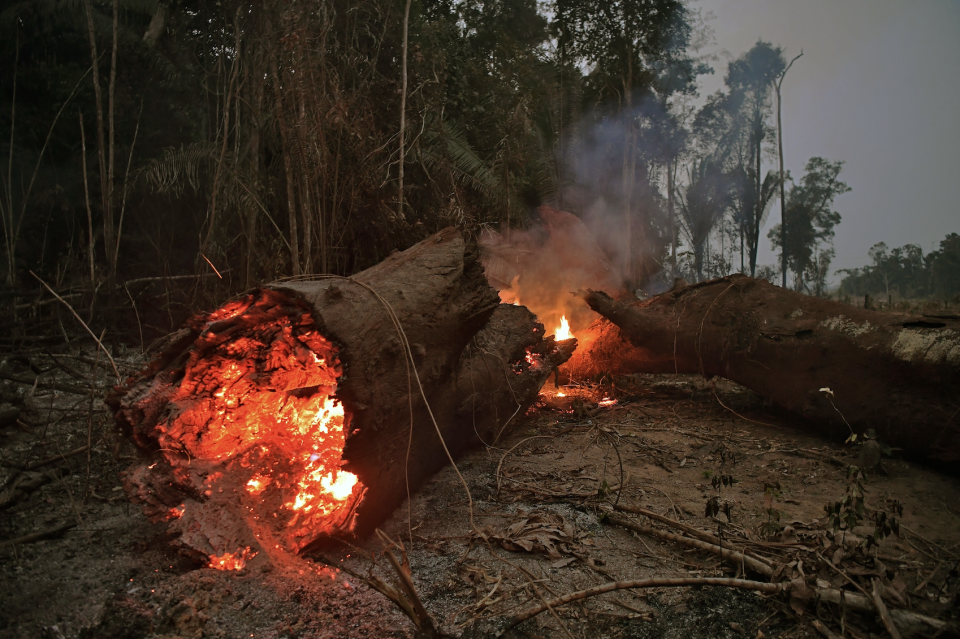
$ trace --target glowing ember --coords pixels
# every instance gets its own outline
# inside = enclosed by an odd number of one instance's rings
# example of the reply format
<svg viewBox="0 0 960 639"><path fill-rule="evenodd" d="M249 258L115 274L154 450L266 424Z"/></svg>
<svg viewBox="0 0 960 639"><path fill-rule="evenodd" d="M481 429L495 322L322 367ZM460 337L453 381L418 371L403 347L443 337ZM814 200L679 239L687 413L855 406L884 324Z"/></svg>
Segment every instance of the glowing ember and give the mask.
<svg viewBox="0 0 960 639"><path fill-rule="evenodd" d="M258 554L257 552L251 552L251 547L247 547L239 549L234 553L225 553L219 556L214 555L210 557L207 567L219 570L234 570L238 571L243 569L247 562Z"/></svg>
<svg viewBox="0 0 960 639"><path fill-rule="evenodd" d="M160 448L180 480L196 486L206 501L220 502L236 492L251 524L271 526L287 550L296 551L325 532L351 529L354 510L365 489L355 475L340 468L346 439L344 406L333 397L341 371L337 347L317 332L311 316L285 300L261 291L260 298L233 303L193 322L199 336L171 401L168 416L158 427ZM217 555L211 559L211 568L239 569L247 558L215 545ZM184 512L170 512L176 518Z"/></svg>
<svg viewBox="0 0 960 639"><path fill-rule="evenodd" d="M564 314L561 318L561 322L559 326L555 329L555 339L559 341L570 339L574 337L570 330L568 322Z"/></svg>
<svg viewBox="0 0 960 639"><path fill-rule="evenodd" d="M558 397L566 397L566 394L562 392L559 392L555 395Z"/></svg>
<svg viewBox="0 0 960 639"><path fill-rule="evenodd" d="M352 493L353 488L359 479L351 473L344 471L340 471L337 475L335 480L333 477L334 473L329 473L321 479L321 485L326 492L331 495L334 499L342 501L348 498Z"/></svg>
<svg viewBox="0 0 960 639"><path fill-rule="evenodd" d="M544 364L542 355L528 351L526 352L525 359L528 364L529 364L531 369L535 370L539 370L543 368Z"/></svg>
<svg viewBox="0 0 960 639"><path fill-rule="evenodd" d="M270 478L257 474L248 481L245 489L253 495L260 495L270 482Z"/></svg>
<svg viewBox="0 0 960 639"><path fill-rule="evenodd" d="M618 401L615 399L605 398L599 402L598 405L602 407L606 407L615 405Z"/></svg>

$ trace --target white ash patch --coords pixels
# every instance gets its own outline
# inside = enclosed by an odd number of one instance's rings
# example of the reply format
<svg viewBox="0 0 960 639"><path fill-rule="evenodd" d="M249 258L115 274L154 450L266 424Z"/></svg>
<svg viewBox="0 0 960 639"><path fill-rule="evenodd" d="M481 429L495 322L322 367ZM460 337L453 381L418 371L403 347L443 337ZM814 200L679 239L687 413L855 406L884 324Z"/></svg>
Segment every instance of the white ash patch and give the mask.
<svg viewBox="0 0 960 639"><path fill-rule="evenodd" d="M790 313L789 318L791 319L795 319L799 318L803 316L803 310L799 308L796 309Z"/></svg>
<svg viewBox="0 0 960 639"><path fill-rule="evenodd" d="M869 321L859 324L843 315L839 315L827 319L821 322L819 326L826 329L840 332L851 337L858 337L871 331L876 330L877 326L872 325Z"/></svg>
<svg viewBox="0 0 960 639"><path fill-rule="evenodd" d="M912 361L918 358L932 364L941 364L960 365L960 333L953 330L934 331L927 329L915 329L910 328L901 330L892 348L893 355L904 361Z"/></svg>

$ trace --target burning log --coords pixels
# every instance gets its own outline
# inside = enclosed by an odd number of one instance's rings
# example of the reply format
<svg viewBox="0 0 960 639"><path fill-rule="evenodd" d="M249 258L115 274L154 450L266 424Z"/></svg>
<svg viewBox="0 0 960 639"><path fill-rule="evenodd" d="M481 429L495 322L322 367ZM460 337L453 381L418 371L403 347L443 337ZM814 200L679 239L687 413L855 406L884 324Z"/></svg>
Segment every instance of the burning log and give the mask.
<svg viewBox="0 0 960 639"><path fill-rule="evenodd" d="M273 284L197 318L169 339L156 360L109 398L120 423L151 456L126 474L126 490L154 520L169 520L183 547L219 568L239 568L258 552L300 552L328 536L365 535L394 511L418 485L448 462L443 443L454 456L479 439L489 442L530 405L553 368L570 357L576 341L555 343L527 309L498 304L497 293L487 285L476 249L454 229L448 229L354 277L312 279Z"/></svg>
<svg viewBox="0 0 960 639"><path fill-rule="evenodd" d="M582 291L578 294L605 319L591 327L593 341L572 360L565 370L584 377L604 371L616 374L637 373L697 373L731 379L841 437L873 429L882 443L901 449L909 457L952 461L960 458L960 323L956 319L914 317L863 310L841 303L802 295L749 277L736 275L690 286L643 301L615 301L602 292Z"/></svg>

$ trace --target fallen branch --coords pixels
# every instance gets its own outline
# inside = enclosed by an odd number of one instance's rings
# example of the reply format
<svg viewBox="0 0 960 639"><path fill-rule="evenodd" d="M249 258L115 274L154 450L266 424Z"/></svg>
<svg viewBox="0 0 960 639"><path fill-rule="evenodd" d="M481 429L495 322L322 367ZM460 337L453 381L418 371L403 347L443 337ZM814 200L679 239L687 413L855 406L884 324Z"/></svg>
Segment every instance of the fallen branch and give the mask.
<svg viewBox="0 0 960 639"><path fill-rule="evenodd" d="M611 582L559 597L540 606L528 610L514 617L504 629L504 632L550 608L553 608L600 594L622 589L665 587L708 586L719 586L737 588L757 591L766 594L778 594L786 588L783 584L774 584L749 580L728 578L699 578L686 577L682 578L654 578L638 580L617 582Z"/></svg>
<svg viewBox="0 0 960 639"><path fill-rule="evenodd" d="M66 523L46 530L28 534L23 536L8 540L0 541L0 549L12 546L25 544L58 536L64 532L77 526L76 522Z"/></svg>
<svg viewBox="0 0 960 639"><path fill-rule="evenodd" d="M713 535L697 529L672 519L640 507L624 506L614 506L615 510L637 514L656 520L676 528L711 544L719 545L721 541Z"/></svg>
<svg viewBox="0 0 960 639"><path fill-rule="evenodd" d="M890 618L909 636L918 632L943 631L953 627L949 623L929 616L901 609L888 610ZM848 609L864 612L876 612L876 606L872 598L853 592L830 588L817 588L815 590L820 602L830 603L844 606Z"/></svg>
<svg viewBox="0 0 960 639"><path fill-rule="evenodd" d="M55 462L75 456L87 451L90 445L85 445L68 452L51 456L41 460L27 464L18 464L14 462L6 461L0 461L0 464L23 471L32 471Z"/></svg>
<svg viewBox="0 0 960 639"><path fill-rule="evenodd" d="M832 631L825 625L817 619L812 619L811 624L819 633L828 639L841 639L840 636L836 634Z"/></svg>
<svg viewBox="0 0 960 639"><path fill-rule="evenodd" d="M58 295L49 285L33 272L29 271L31 275L41 283L45 288L68 308L73 315L81 324L90 335L95 340L99 347L104 353L110 362L118 383L122 380L114 361L111 355L101 342L89 327L76 312L71 305Z"/></svg>
<svg viewBox="0 0 960 639"><path fill-rule="evenodd" d="M736 565L741 565L757 573L769 578L774 574L774 568L768 564L758 559L730 549L696 539L681 536L663 531L609 514L604 521L641 533L653 536L682 545L707 551L720 556L721 558L732 562Z"/></svg>
<svg viewBox="0 0 960 639"><path fill-rule="evenodd" d="M55 382L40 382L37 378L33 378L0 372L0 379L4 379L32 386L36 385L36 388L48 390L55 390L68 393L87 396L90 392L89 388L85 389L77 386Z"/></svg>
<svg viewBox="0 0 960 639"><path fill-rule="evenodd" d="M872 599L878 613L884 626L892 639L901 639L901 636L887 608L882 599L881 592L881 587L879 579L875 578L873 580Z"/></svg>
<svg viewBox="0 0 960 639"><path fill-rule="evenodd" d="M33 478L26 479L18 484L14 484L5 495L0 495L0 510L6 509L14 505L23 497L44 485L59 478L55 471L63 471L64 474L69 474L70 470L67 468L62 468L51 471L47 471Z"/></svg>

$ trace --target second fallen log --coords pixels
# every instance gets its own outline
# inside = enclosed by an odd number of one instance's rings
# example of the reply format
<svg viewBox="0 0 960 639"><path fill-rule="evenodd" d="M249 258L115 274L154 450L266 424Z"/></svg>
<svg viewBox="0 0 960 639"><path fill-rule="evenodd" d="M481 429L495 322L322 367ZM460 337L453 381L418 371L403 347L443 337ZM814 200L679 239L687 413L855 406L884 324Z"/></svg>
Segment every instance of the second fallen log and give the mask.
<svg viewBox="0 0 960 639"><path fill-rule="evenodd" d="M901 449L907 457L948 461L960 459L960 321L948 318L929 318L871 311L782 289L760 280L738 275L689 286L643 301L617 301L598 291L581 291L579 295L607 320L592 327L596 339L576 356L569 367L584 376L602 371L617 373L696 373L730 378L840 438L873 429L882 443Z"/></svg>

